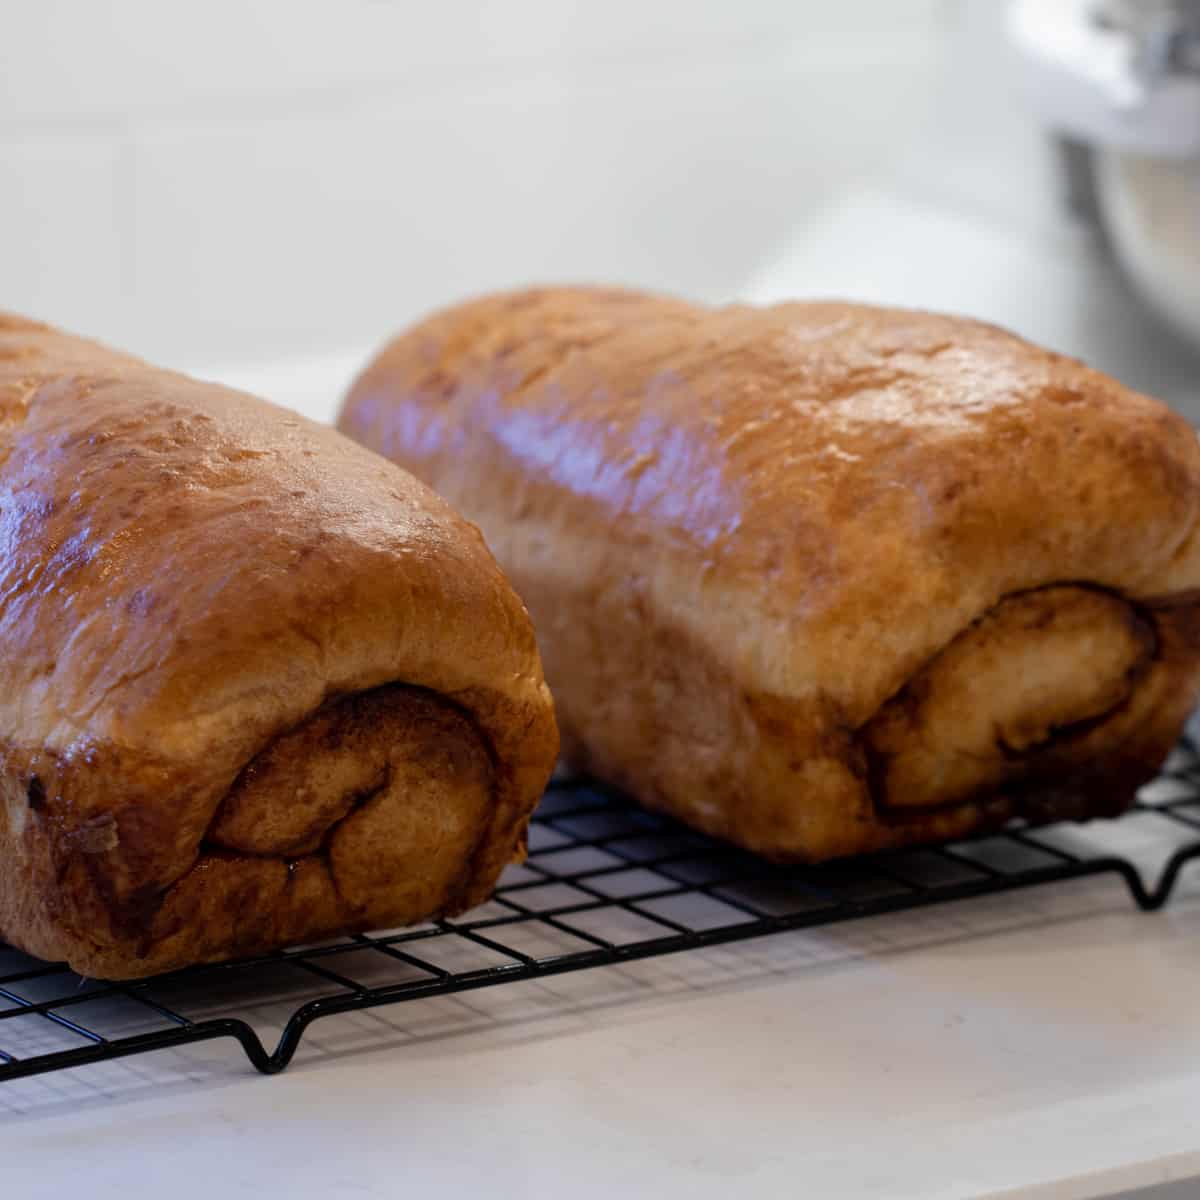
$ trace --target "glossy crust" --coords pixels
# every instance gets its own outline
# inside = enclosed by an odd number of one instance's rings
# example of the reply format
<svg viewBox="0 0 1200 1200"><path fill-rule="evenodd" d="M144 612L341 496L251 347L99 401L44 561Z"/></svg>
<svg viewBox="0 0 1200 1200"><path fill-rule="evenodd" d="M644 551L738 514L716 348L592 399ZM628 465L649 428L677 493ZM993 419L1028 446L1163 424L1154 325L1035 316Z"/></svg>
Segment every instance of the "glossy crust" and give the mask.
<svg viewBox="0 0 1200 1200"><path fill-rule="evenodd" d="M528 617L473 526L412 477L334 432L252 397L176 375L18 318L0 316L0 655L6 665L0 724L0 934L15 945L102 978L136 976L346 930L396 925L467 907L485 898L504 864L522 851L525 826L554 762L557 735Z"/></svg>
<svg viewBox="0 0 1200 1200"><path fill-rule="evenodd" d="M533 614L570 761L701 828L780 859L817 859L975 832L1022 814L1034 819L1119 812L1172 746L1200 683L1200 444L1185 421L1103 376L988 325L945 316L834 303L712 309L626 291L574 288L496 295L438 314L392 342L354 384L339 427L423 477L478 523Z"/></svg>

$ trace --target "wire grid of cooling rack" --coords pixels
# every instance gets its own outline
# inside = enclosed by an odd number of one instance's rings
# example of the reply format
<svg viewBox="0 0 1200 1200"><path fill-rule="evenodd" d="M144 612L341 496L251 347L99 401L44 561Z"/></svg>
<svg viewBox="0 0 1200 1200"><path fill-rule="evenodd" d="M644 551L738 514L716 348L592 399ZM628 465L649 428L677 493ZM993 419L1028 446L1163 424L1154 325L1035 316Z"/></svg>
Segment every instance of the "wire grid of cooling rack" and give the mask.
<svg viewBox="0 0 1200 1200"><path fill-rule="evenodd" d="M240 962L192 969L148 980L117 984L82 979L61 965L46 964L0 946L0 1081L220 1038L236 1039L256 1069L273 1074L287 1067L311 1022L328 1015L475 989L712 945L1101 874L1120 876L1138 906L1149 911L1165 904L1185 863L1200 856L1200 750L1185 739L1127 817L1083 826L1011 827L999 835L814 867L775 867L643 810L592 782L554 782L532 822L528 861L507 870L492 901L460 917L407 929L355 935ZM205 1016L215 996L226 996L225 1010L296 1002L271 1049L242 1015ZM1168 825L1174 850L1151 866L1133 853L1146 823Z"/></svg>

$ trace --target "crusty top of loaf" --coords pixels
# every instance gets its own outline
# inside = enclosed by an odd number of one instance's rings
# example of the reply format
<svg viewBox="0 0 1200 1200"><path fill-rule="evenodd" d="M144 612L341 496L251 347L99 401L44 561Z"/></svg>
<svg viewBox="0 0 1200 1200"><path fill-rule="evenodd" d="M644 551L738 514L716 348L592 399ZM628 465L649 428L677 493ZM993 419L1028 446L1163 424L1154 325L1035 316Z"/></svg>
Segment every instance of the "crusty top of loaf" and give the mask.
<svg viewBox="0 0 1200 1200"><path fill-rule="evenodd" d="M116 753L147 767L162 762L195 793L224 786L248 758L327 699L395 681L426 687L459 702L486 735L517 792L544 771L553 746L553 722L529 620L474 527L408 474L332 430L247 395L165 371L32 322L0 315L0 655L6 666L0 704L0 735L9 752L50 754L63 764Z"/></svg>
<svg viewBox="0 0 1200 1200"><path fill-rule="evenodd" d="M652 577L637 581L681 627L697 626L704 644L720 646L725 665L749 687L792 697L820 688L851 726L865 720L930 655L1007 593L1078 579L1147 599L1200 588L1200 445L1189 424L1163 406L1080 364L976 320L824 301L715 309L614 289L552 288L488 297L435 316L394 341L357 381L343 414L342 427L431 481L483 524L506 564L538 552L548 528L562 570L622 574L625 547L654 544ZM496 490L472 483L490 472L509 478L503 518L494 511Z"/></svg>

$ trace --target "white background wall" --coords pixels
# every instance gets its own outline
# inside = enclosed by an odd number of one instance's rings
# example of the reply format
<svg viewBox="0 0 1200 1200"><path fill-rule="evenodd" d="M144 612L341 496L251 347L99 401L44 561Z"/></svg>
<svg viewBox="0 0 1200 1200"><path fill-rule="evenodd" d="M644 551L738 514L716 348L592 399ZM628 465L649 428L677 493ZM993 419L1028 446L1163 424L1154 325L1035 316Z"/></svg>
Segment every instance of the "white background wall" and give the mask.
<svg viewBox="0 0 1200 1200"><path fill-rule="evenodd" d="M25 311L176 364L251 360L375 341L418 312L478 289L539 279L611 279L717 298L728 295L797 220L853 179L879 170L926 117L932 73L953 0L205 0L0 0L0 307Z"/></svg>

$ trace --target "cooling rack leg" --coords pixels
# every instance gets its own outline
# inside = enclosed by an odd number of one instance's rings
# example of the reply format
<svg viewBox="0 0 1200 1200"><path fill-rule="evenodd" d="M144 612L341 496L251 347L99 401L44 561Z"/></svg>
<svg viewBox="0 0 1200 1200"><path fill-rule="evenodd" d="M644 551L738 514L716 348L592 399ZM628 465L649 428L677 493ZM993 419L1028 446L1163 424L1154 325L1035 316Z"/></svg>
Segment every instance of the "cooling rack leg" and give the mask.
<svg viewBox="0 0 1200 1200"><path fill-rule="evenodd" d="M368 1008L388 1001L382 997L372 997L364 991L350 996L326 997L307 1002L294 1012L286 1024L275 1050L269 1056L262 1052L262 1063L252 1057L255 1066L265 1074L275 1074L284 1071L292 1060L305 1033L312 1022L320 1017Z"/></svg>
<svg viewBox="0 0 1200 1200"><path fill-rule="evenodd" d="M1164 868L1157 884L1144 903L1139 898L1139 904L1148 911L1162 908L1173 893L1182 869L1187 863L1200 858L1200 842L1178 850L1168 861Z"/></svg>
<svg viewBox="0 0 1200 1200"><path fill-rule="evenodd" d="M86 1046L41 1056L35 1059L13 1061L0 1066L0 1081L8 1081L61 1069L73 1068L153 1051L184 1046L231 1036L238 1041L251 1064L266 1075L282 1069L275 1065L251 1027L243 1021L235 1019L220 1019L176 1029L127 1038L119 1042Z"/></svg>

